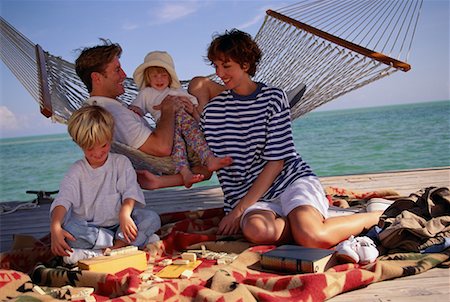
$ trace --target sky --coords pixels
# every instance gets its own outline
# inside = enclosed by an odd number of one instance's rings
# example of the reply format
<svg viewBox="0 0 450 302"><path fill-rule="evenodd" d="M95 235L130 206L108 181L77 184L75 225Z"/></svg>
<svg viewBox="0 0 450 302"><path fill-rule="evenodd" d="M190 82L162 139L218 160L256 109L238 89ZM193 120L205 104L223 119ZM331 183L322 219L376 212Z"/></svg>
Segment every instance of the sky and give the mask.
<svg viewBox="0 0 450 302"><path fill-rule="evenodd" d="M92 1L82 0L58 0L54 1L38 0L0 0L0 15L34 43L41 45L43 49L70 62L74 62L80 48L99 44L99 38L107 38L120 44L124 50L121 59L122 67L130 78L135 68L141 63L148 52L154 50L167 50L174 59L179 79L187 80L198 75L208 75L215 71L204 60L207 47L213 35L232 28L237 28L247 32L254 36L262 24L266 10L279 8L299 1L253 0L236 1L226 0L201 0L168 1L146 0L135 1L115 0ZM424 0L423 6L413 46L408 62L413 68L406 73L398 72L343 96L321 107L316 110L332 110L437 101L450 99L449 55L450 9L448 0ZM38 105L2 61L0 63L0 138L28 136L66 132L66 126L54 123L40 114Z"/></svg>

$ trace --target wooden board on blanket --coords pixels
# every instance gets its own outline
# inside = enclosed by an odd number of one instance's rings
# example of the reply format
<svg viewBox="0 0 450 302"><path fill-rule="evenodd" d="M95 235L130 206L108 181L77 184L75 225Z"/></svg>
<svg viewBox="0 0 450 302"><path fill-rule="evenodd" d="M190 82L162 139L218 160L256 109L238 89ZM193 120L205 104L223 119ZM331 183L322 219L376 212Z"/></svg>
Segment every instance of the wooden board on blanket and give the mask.
<svg viewBox="0 0 450 302"><path fill-rule="evenodd" d="M202 262L201 260L198 260L194 262L189 262L188 264L178 265L174 264L170 265L167 266L156 274L158 277L162 278L166 278L170 279L179 278L184 271L186 270L190 270L192 271L199 266Z"/></svg>
<svg viewBox="0 0 450 302"><path fill-rule="evenodd" d="M124 254L119 254L111 256L100 256L78 261L78 267L83 270L87 270L97 272L109 273L114 274L129 267L144 271L147 269L147 263L146 252L139 250L135 251L131 251Z"/></svg>

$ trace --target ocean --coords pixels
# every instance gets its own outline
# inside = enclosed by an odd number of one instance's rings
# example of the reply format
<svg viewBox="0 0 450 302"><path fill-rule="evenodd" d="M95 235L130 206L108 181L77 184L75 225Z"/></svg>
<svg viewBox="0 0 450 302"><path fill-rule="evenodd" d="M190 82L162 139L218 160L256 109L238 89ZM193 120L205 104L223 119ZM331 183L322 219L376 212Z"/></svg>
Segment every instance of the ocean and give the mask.
<svg viewBox="0 0 450 302"><path fill-rule="evenodd" d="M301 156L308 162L318 176L326 176L367 173L408 169L450 166L450 101L433 102L353 109L311 112L293 121L293 130L296 147ZM57 191L62 178L71 164L82 156L82 152L67 134L0 139L0 202L19 201L27 201L33 199L34 195L26 194L26 190L39 191ZM218 185L215 175L211 180L200 183L194 186Z"/></svg>

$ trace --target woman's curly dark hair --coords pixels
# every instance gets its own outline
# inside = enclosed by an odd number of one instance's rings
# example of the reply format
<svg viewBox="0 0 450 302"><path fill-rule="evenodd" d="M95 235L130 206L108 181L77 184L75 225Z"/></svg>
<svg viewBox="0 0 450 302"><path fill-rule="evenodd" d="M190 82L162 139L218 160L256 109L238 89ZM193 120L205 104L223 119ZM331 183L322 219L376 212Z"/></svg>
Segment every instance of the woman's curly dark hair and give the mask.
<svg viewBox="0 0 450 302"><path fill-rule="evenodd" d="M232 30L228 31L221 35L215 35L211 43L208 48L207 57L211 63L216 60L220 60L225 62L230 59L237 63L242 67L245 63L249 65L248 73L251 77L255 75L257 66L261 59L262 53L256 42L252 38L249 34L233 28Z"/></svg>

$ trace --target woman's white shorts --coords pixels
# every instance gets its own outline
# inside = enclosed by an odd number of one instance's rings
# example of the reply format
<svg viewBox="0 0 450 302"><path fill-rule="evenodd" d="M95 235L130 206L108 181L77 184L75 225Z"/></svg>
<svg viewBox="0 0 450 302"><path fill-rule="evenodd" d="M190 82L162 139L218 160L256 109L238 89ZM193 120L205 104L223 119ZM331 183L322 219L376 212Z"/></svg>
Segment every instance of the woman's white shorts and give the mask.
<svg viewBox="0 0 450 302"><path fill-rule="evenodd" d="M327 212L329 205L328 199L326 197L320 180L315 176L305 176L307 177L302 177L293 182L285 191L276 198L269 202L257 202L245 210L241 217L240 223L242 229L242 224L244 216L253 211L258 210L263 210L270 211L279 216L285 217L294 209L300 206L308 205L313 207L316 209L322 214L324 218L327 218Z"/></svg>

